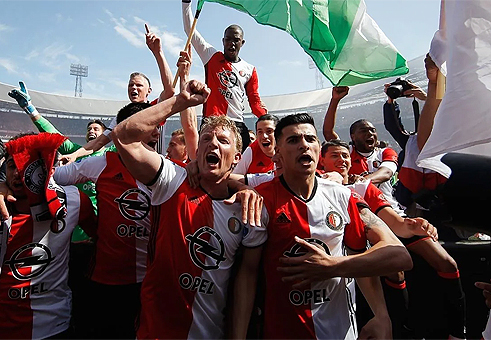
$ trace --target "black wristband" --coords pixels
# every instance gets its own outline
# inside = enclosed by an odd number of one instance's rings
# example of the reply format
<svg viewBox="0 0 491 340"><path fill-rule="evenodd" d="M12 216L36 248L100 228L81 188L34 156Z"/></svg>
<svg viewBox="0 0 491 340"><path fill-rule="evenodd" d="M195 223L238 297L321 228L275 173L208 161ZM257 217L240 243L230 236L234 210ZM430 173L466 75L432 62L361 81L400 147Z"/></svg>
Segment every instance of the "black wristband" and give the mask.
<svg viewBox="0 0 491 340"><path fill-rule="evenodd" d="M182 0L183 3L191 3L191 0Z"/></svg>

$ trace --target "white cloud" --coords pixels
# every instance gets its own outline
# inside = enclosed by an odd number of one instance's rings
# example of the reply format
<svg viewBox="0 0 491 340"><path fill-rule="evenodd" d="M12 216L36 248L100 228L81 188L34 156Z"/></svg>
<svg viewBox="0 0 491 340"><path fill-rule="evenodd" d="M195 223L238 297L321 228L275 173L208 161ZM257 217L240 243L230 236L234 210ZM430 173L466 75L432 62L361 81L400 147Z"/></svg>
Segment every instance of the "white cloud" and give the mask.
<svg viewBox="0 0 491 340"><path fill-rule="evenodd" d="M27 54L24 58L26 59L24 60L30 61L30 60L39 56L39 51L35 49L33 50Z"/></svg>
<svg viewBox="0 0 491 340"><path fill-rule="evenodd" d="M4 31L8 31L12 30L12 28L4 24L1 24L0 22L0 32Z"/></svg>
<svg viewBox="0 0 491 340"><path fill-rule="evenodd" d="M119 88L125 89L126 91L128 84L128 80L123 80L116 78L107 78L107 77L103 79L108 83L113 85Z"/></svg>
<svg viewBox="0 0 491 340"><path fill-rule="evenodd" d="M127 25L127 20L124 18L115 18L113 14L109 10L105 9L105 13L110 17L110 21L115 25L114 27L115 31L125 39L131 44L136 47L140 47L140 48L145 46L145 40L143 31L132 25Z"/></svg>
<svg viewBox="0 0 491 340"><path fill-rule="evenodd" d="M38 79L46 83L55 83L56 81L56 74L54 73L42 72L37 74Z"/></svg>
<svg viewBox="0 0 491 340"><path fill-rule="evenodd" d="M278 64L278 65L283 66L296 66L294 67L302 66L303 64L303 63L299 61L289 60L281 60Z"/></svg>
<svg viewBox="0 0 491 340"><path fill-rule="evenodd" d="M101 93L101 94L105 92L105 86L99 83L91 82L88 81L83 83L83 86L92 91L92 92Z"/></svg>
<svg viewBox="0 0 491 340"><path fill-rule="evenodd" d="M17 68L17 67L11 60L4 58L0 58L0 67L2 67L6 69L9 73L14 73L14 74L18 73Z"/></svg>
<svg viewBox="0 0 491 340"><path fill-rule="evenodd" d="M162 40L163 48L171 52L173 55L178 56L180 51L184 49L185 41L177 36L175 33L163 31L161 35L160 35Z"/></svg>
<svg viewBox="0 0 491 340"><path fill-rule="evenodd" d="M74 63L80 63L80 59L76 56L68 52L73 48L73 46L69 46L56 42L43 49L38 58L40 63L53 69L60 69L66 66L63 62L68 61Z"/></svg>

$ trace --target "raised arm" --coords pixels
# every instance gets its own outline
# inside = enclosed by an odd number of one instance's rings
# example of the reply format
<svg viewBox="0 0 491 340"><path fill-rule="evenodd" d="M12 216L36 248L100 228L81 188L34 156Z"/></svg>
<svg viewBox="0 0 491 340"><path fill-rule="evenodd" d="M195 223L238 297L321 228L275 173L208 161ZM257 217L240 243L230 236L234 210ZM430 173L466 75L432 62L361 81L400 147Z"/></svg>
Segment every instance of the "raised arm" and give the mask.
<svg viewBox="0 0 491 340"><path fill-rule="evenodd" d="M113 132L113 140L124 163L134 178L145 184L149 184L155 177L158 172L161 165L161 158L157 153L142 141L149 140L159 124L175 113L180 112L191 106L195 106L203 103L208 97L210 90L203 84L195 80L186 83L185 88L179 94L164 101L137 113L117 125Z"/></svg>
<svg viewBox="0 0 491 340"><path fill-rule="evenodd" d="M259 117L263 116L263 115L267 114L267 109L262 101L261 101L258 90L259 86L257 73L254 67L251 77L245 86L246 92L251 109L253 114Z"/></svg>
<svg viewBox="0 0 491 340"><path fill-rule="evenodd" d="M340 100L346 96L349 91L349 87L345 86L339 87L332 87L332 97L330 102L324 119L323 128L323 134L326 141L333 139L339 139L339 135L334 131L337 110Z"/></svg>
<svg viewBox="0 0 491 340"><path fill-rule="evenodd" d="M14 89L9 92L8 95L17 101L18 104L28 115L40 132L45 132L62 134L51 123L40 114L32 103L31 98L25 85L21 80L19 83L19 89ZM58 150L62 155L72 153L81 147L80 145L74 143L67 139L59 148Z"/></svg>
<svg viewBox="0 0 491 340"><path fill-rule="evenodd" d="M151 32L147 24L145 24L146 35L146 43L148 47L154 56L158 65L161 79L163 87L163 91L161 93L159 97L159 101L162 101L171 97L174 95L174 89L172 85L173 78L172 73L163 52L161 43L161 39L155 33Z"/></svg>
<svg viewBox="0 0 491 340"><path fill-rule="evenodd" d="M180 113L180 119L182 128L184 132L184 136L186 143L186 150L190 160L195 160L197 151L199 135L198 134L197 119L196 112L194 107L190 107ZM182 91L185 87L189 77L190 68L192 64L191 50L191 46L189 46L187 51L180 51L180 57L177 64L180 78L180 88Z"/></svg>
<svg viewBox="0 0 491 340"><path fill-rule="evenodd" d="M422 150L431 133L433 126L434 121L438 108L442 100L436 98L436 86L438 74L438 68L433 61L428 53L425 59L425 63L426 73L428 80L428 89L427 98L422 110L421 115L418 126L417 140L418 148Z"/></svg>

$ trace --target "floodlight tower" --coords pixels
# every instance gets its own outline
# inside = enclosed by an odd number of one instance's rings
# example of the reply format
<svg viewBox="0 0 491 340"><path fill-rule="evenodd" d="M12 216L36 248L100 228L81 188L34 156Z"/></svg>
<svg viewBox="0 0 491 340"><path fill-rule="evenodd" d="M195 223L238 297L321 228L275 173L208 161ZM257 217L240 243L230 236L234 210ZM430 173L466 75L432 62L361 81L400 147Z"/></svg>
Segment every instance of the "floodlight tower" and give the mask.
<svg viewBox="0 0 491 340"><path fill-rule="evenodd" d="M82 77L88 77L88 66L83 65L79 64L71 64L70 67L70 75L72 75L76 76L75 95L76 98L77 96L82 97L82 91L83 93L82 84Z"/></svg>
<svg viewBox="0 0 491 340"><path fill-rule="evenodd" d="M317 89L324 89L323 76L315 64L311 59L308 60L309 68L310 69L315 69L316 88Z"/></svg>

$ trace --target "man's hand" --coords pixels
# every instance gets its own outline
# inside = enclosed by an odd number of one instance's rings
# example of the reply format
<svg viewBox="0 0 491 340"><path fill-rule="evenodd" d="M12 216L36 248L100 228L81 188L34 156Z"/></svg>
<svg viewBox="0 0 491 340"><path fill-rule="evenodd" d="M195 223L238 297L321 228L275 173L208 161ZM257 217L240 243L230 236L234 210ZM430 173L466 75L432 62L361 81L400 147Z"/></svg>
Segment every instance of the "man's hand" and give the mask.
<svg viewBox="0 0 491 340"><path fill-rule="evenodd" d="M0 182L0 219L4 220L8 219L10 215L6 205L6 202L15 202L16 198L13 196L13 192L8 187L5 182Z"/></svg>
<svg viewBox="0 0 491 340"><path fill-rule="evenodd" d="M419 87L413 84L410 84L414 86L412 89L407 90L403 92L403 95L406 97L415 97L420 100L425 101L427 97L427 95L425 91L424 91Z"/></svg>
<svg viewBox="0 0 491 340"><path fill-rule="evenodd" d="M196 80L191 80L185 84L179 95L191 106L195 106L204 103L207 99L211 92L207 85Z"/></svg>
<svg viewBox="0 0 491 340"><path fill-rule="evenodd" d="M254 189L244 185L244 188L236 193L231 197L223 202L226 204L232 204L236 202L241 202L242 212L242 222L245 224L249 224L252 226L261 226L261 215L263 204L263 197L257 193Z"/></svg>
<svg viewBox="0 0 491 340"><path fill-rule="evenodd" d="M360 175L354 174L349 174L348 177L348 184L353 184L357 182L362 182L366 180L366 178Z"/></svg>
<svg viewBox="0 0 491 340"><path fill-rule="evenodd" d="M427 54L424 60L425 63L426 73L429 83L434 83L436 84L438 76L439 69L431 58L429 54Z"/></svg>
<svg viewBox="0 0 491 340"><path fill-rule="evenodd" d="M284 264L284 267L278 267L278 271L279 271L288 275L282 278L282 282L297 282L292 285L293 288L298 289L309 287L312 282L323 281L336 276L335 268L339 261L339 258L328 255L320 245L310 243L296 236L294 240L308 252L306 254L298 257L283 257L279 259L280 263Z"/></svg>
<svg viewBox="0 0 491 340"><path fill-rule="evenodd" d="M186 170L189 183L191 187L191 188L196 189L199 185L200 181L200 177L198 165L196 160L192 161L186 165Z"/></svg>
<svg viewBox="0 0 491 340"><path fill-rule="evenodd" d="M438 233L436 228L430 223L426 219L420 218L404 218L404 224L414 235L419 236L427 236L431 237L434 242L438 241Z"/></svg>
<svg viewBox="0 0 491 340"><path fill-rule="evenodd" d="M483 290L483 295L485 298L485 303L487 307L491 309L491 285L490 283L480 282L476 282L475 285L478 288Z"/></svg>
<svg viewBox="0 0 491 340"><path fill-rule="evenodd" d="M371 319L370 319L360 331L358 338L359 340L370 339L392 339L392 328L391 321L389 317L381 317L375 316Z"/></svg>
<svg viewBox="0 0 491 340"><path fill-rule="evenodd" d="M26 113L30 115L34 115L38 114L37 110L36 109L32 104L31 102L31 98L27 90L23 81L20 81L19 84L20 88L11 90L8 94L11 97L16 100L18 104Z"/></svg>
<svg viewBox="0 0 491 340"><path fill-rule="evenodd" d="M340 86L336 87L333 87L332 90L332 100L336 100L339 101L347 95L349 91L349 87L347 86Z"/></svg>
<svg viewBox="0 0 491 340"><path fill-rule="evenodd" d="M147 24L145 22L145 27L146 33L145 35L146 39L146 43L148 47L154 55L158 54L162 50L161 41L161 40L155 33L151 32Z"/></svg>
<svg viewBox="0 0 491 340"><path fill-rule="evenodd" d="M192 65L192 61L191 44L189 44L188 47L187 51L182 51L180 52L180 56L177 63L178 71L179 76L181 80L181 82L187 82L190 71L191 65ZM183 85L186 83L182 84Z"/></svg>

